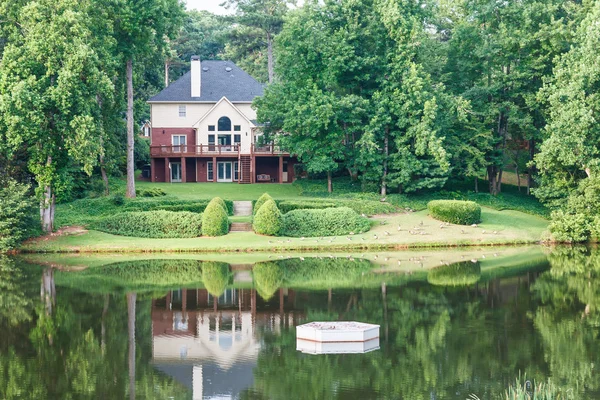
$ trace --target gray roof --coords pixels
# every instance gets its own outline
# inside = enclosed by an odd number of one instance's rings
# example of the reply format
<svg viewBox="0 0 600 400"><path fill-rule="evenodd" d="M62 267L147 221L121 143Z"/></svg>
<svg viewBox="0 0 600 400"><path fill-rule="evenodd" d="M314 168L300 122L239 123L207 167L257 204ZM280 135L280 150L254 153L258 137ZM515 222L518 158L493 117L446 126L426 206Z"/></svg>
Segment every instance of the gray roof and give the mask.
<svg viewBox="0 0 600 400"><path fill-rule="evenodd" d="M225 96L230 102L251 102L255 97L263 95L264 86L232 62L230 61L210 61L201 61L201 97L191 97L191 72L188 72L159 93L148 100L148 102L216 102ZM228 72L226 68L232 68Z"/></svg>

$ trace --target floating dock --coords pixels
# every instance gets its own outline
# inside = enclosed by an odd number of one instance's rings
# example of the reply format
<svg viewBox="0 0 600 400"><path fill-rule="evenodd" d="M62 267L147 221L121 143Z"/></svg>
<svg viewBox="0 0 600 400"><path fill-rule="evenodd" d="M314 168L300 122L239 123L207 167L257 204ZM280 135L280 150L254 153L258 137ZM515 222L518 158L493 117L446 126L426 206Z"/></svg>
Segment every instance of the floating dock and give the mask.
<svg viewBox="0 0 600 400"><path fill-rule="evenodd" d="M339 321L337 322L313 322L302 325L296 326L297 344L297 350L305 353L314 354L331 354L364 353L379 349L379 325L350 321Z"/></svg>

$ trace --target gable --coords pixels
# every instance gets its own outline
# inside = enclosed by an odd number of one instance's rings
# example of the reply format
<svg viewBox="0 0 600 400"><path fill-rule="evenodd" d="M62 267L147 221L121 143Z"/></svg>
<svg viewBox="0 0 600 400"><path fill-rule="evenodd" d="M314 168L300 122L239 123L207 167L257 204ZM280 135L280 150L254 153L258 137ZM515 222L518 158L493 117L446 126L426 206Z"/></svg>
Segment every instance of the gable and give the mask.
<svg viewBox="0 0 600 400"><path fill-rule="evenodd" d="M255 125L250 118L254 116L244 114L241 110L225 97L223 97L204 115L196 122L194 123L192 127L197 129L201 127L203 124L208 123L207 120L216 121L222 116L235 117L239 118L249 125L251 127L255 127Z"/></svg>

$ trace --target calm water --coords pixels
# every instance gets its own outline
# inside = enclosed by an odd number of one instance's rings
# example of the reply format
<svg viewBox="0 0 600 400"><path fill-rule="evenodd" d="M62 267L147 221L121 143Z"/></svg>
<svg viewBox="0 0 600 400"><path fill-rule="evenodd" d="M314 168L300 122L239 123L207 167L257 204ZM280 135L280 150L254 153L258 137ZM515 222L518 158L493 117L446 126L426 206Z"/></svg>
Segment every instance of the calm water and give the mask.
<svg viewBox="0 0 600 400"><path fill-rule="evenodd" d="M544 256L518 256L445 264L432 273L416 258L405 260L417 266L412 273L398 268L402 254L387 256L389 263L384 265L351 257L278 260L255 265L184 260L158 260L116 263L104 267L66 266L53 260L41 265L19 259L0 258L0 399L411 399L466 399L473 393L481 399L497 399L521 372L540 380L550 379L561 387L572 390L576 399L600 399L600 251L585 249L561 249ZM353 320L380 324L380 349L364 354L309 355L296 351L295 326L308 321Z"/></svg>

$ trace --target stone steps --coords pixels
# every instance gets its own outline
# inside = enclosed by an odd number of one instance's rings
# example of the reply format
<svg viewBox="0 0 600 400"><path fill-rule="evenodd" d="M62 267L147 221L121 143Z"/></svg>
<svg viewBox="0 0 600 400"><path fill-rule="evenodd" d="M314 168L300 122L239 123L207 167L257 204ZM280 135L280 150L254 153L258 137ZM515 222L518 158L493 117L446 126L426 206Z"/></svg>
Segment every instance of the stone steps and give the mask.
<svg viewBox="0 0 600 400"><path fill-rule="evenodd" d="M230 224L230 232L248 232L252 231L252 224L250 223L237 223L235 222Z"/></svg>
<svg viewBox="0 0 600 400"><path fill-rule="evenodd" d="M234 216L248 216L252 215L252 202L250 201L234 201Z"/></svg>

